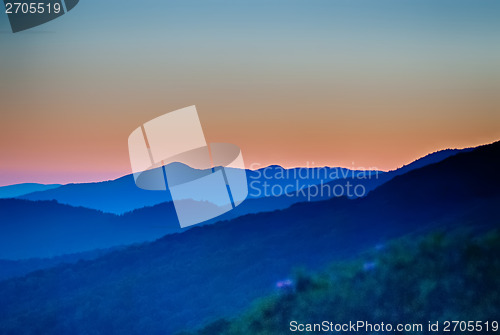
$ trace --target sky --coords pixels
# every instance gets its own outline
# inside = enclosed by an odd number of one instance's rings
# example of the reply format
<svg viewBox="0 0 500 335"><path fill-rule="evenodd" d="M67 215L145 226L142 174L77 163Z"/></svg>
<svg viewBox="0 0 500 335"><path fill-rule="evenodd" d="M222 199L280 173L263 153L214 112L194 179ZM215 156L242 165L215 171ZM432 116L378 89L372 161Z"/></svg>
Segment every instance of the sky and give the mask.
<svg viewBox="0 0 500 335"><path fill-rule="evenodd" d="M140 1L108 0L82 0L71 12L53 21L28 31L12 34L5 14L0 12L0 186L25 182L58 183L98 181L116 178L131 172L127 144L128 135L141 124L165 113L196 104L207 142L232 142L240 147L247 167L262 167L272 164L285 166L336 166L392 170L439 149L471 147L500 140L500 0L418 0L256 0L252 1L216 0L146 0Z"/></svg>

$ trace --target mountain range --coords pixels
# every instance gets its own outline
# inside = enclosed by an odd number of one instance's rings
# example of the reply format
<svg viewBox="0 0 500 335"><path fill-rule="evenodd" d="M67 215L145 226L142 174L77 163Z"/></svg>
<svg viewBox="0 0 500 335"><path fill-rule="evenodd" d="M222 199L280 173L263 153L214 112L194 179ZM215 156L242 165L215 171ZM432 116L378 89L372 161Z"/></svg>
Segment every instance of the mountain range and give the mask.
<svg viewBox="0 0 500 335"><path fill-rule="evenodd" d="M3 213L4 222L0 227L0 259L7 260L37 258L45 258L109 248L154 240L168 234L183 231L179 226L175 211L168 192L148 191L136 188L132 174L113 181L83 184L72 184L28 194L16 199L0 199L0 212ZM363 186L367 192L403 173L444 159L457 154L460 150L446 150L426 156L400 169L384 173L377 171L358 171L339 168L322 167L286 169L279 166L271 166L254 171L248 170L249 197L243 204L219 217L215 218L204 223L209 224L219 221L233 219L243 215L284 209L296 203L325 200L333 197L333 194L320 194L317 189L307 189L319 184L331 190L338 186L344 187L345 182ZM12 273L20 274L30 269L25 262L20 267L11 262L4 262L12 266L5 266L0 273L0 279ZM133 209L119 216L107 212L126 208ZM278 189L281 193L266 193L265 188L269 190ZM43 262L28 262L40 266ZM286 185L287 190L289 194L283 193ZM319 193L311 197L312 191ZM360 179L357 174L366 177ZM96 206L105 211L96 210ZM54 264L49 260L46 264ZM150 204L156 205L143 207Z"/></svg>
<svg viewBox="0 0 500 335"><path fill-rule="evenodd" d="M257 297L272 293L275 282L286 278L296 266L317 269L336 259L345 259L397 237L410 234L418 234L435 229L445 230L463 225L475 230L485 230L500 225L498 206L500 199L500 141L465 152L461 152L436 163L424 166L393 178L373 190L365 197L356 199L336 198L314 202L302 202L285 209L271 212L244 215L234 219L196 227L180 233L171 234L153 242L136 245L113 251L95 259L59 266L0 282L0 295L3 303L0 307L0 333L6 333L21 329L29 333L59 334L124 333L172 334L178 331L195 328L224 316L230 317L250 304Z"/></svg>
<svg viewBox="0 0 500 335"><path fill-rule="evenodd" d="M152 206L172 200L169 192L142 190L135 185L133 175L127 175L115 180L92 183L69 184L56 187L48 186L44 189L24 193L18 197L22 199L37 201L42 200L55 200L60 203L78 207L85 207L119 215L130 211L148 206ZM335 179L348 179L354 174L366 172L334 167L303 167L287 169L274 165L254 170L246 170L249 192L249 199L265 197L264 182L268 183L268 190L271 190L273 186L278 185L276 189L280 190L289 185L289 190L294 192L297 188L331 182ZM437 162L456 154L471 149L447 149L430 154L396 170L386 173L382 171L371 171L372 175L377 177L366 183L369 191L394 177L420 167ZM300 202L301 198L296 201L291 203ZM16 185L17 189L22 186Z"/></svg>
<svg viewBox="0 0 500 335"><path fill-rule="evenodd" d="M166 202L173 201L169 191L157 191L143 190L136 186L133 175L127 175L115 180L92 183L69 184L54 188L23 194L17 198L35 201L46 200L55 200L60 203L78 207L83 207L120 215L133 210ZM297 187L304 187L329 182L336 178L340 178L362 171L354 171L343 168L322 167L285 169L279 166L271 166L256 170L246 170L249 191L248 198L251 199L265 197L264 181L269 189L276 185L280 189L290 184L289 190L293 190ZM189 173L190 167L184 166L185 174ZM378 175L383 175L383 171L372 171Z"/></svg>

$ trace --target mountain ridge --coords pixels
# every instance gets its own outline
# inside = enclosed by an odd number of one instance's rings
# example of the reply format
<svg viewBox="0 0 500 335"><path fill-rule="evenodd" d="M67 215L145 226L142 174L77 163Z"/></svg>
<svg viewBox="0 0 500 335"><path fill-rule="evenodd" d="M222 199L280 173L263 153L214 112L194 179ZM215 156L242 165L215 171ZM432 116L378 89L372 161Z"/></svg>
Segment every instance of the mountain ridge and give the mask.
<svg viewBox="0 0 500 335"><path fill-rule="evenodd" d="M143 207L152 206L163 202L172 201L169 192L149 191L140 189L135 186L133 175L129 174L113 180L93 183L70 184L64 185L56 189L26 194L19 198L30 200L56 200L61 203L95 209L114 214L123 214ZM422 166L471 149L447 149L429 154L414 161L398 169L387 172L377 171L378 181L365 184L369 191L397 175ZM292 175L294 170L306 169L312 170L323 169L325 175L330 175L332 170L337 170L336 175L342 175L344 171L359 172L361 171L337 167L301 167L286 169L278 165L272 165L255 170L246 169L248 182L256 180L267 181L271 186L289 184L296 179L288 178L281 180L264 179L261 172L271 170L275 173L283 169ZM333 182L327 178L310 178L302 179L298 178L301 185L316 185ZM259 198L262 196L254 196L249 192L249 198ZM339 179L350 179L348 177Z"/></svg>
<svg viewBox="0 0 500 335"><path fill-rule="evenodd" d="M101 330L108 333L170 333L199 326L221 316L230 316L246 307L255 298L272 292L274 283L288 275L293 267L300 266L316 269L335 259L344 259L396 237L428 231L432 229L463 225L478 229L500 225L500 214L497 209L500 198L500 175L489 173L500 169L500 141L466 153L460 153L443 161L408 173L393 179L363 198L355 199L336 198L323 201L295 204L289 208L268 213L251 214L212 225L197 226L185 232L168 235L153 242L134 246L110 253L97 259L46 270L0 283L0 295L4 297L4 304L0 308L0 329L6 332L17 325L30 324L40 333L64 333L70 329L77 334ZM39 307L29 314L23 313L31 306ZM54 322L63 316L65 322Z"/></svg>

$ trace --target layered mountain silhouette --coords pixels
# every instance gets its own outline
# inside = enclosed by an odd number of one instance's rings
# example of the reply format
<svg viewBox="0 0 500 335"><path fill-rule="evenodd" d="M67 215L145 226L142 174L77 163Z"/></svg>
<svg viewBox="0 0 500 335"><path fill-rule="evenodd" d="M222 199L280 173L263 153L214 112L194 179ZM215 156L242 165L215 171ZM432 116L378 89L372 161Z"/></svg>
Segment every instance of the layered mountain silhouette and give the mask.
<svg viewBox="0 0 500 335"><path fill-rule="evenodd" d="M0 211L4 213L5 223L0 226L0 259L48 258L66 254L79 253L154 240L165 235L181 231L172 202L164 201L171 198L169 192L158 192L139 189L134 183L133 176L129 175L113 181L97 183L64 185L50 190L32 193L21 198L57 198L57 201L30 201L14 199L0 199ZM344 187L346 182L365 187L367 192L402 173L399 169L388 173L376 171L357 171L339 168L322 167L286 169L279 166L271 166L254 171L248 170L249 199L235 209L204 223L209 224L223 220L230 220L243 215L285 209L296 203L322 200L332 198L333 194L318 192L318 188L310 190L306 188L319 184L328 186L329 191L337 185ZM456 154L459 150L446 150L426 156L401 169L408 171ZM157 202L161 203L154 206L137 209L119 216L90 209L86 207L96 207L122 209ZM38 269L45 262L25 262L22 267L10 263L0 273L0 279L10 273L21 273L17 269L30 269L26 264L36 264ZM67 202L83 206L78 208L61 204ZM46 264L51 266L54 262L49 260ZM191 169L185 165L182 169ZM285 194L285 190L291 193Z"/></svg>
<svg viewBox="0 0 500 335"><path fill-rule="evenodd" d="M46 191L60 187L62 185L56 184L51 184L45 185L47 184L29 183L24 183L22 184L18 184L0 187L0 199L7 198L13 198L36 192Z"/></svg>
<svg viewBox="0 0 500 335"><path fill-rule="evenodd" d="M120 214L145 207L152 206L172 200L170 193L166 191L155 191L143 190L136 186L133 175L128 175L115 180L93 183L69 184L53 189L25 194L18 198L35 201L46 200L55 200L59 203L99 210L108 213ZM351 175L354 171L342 168L332 168L326 167L285 169L279 166L272 166L256 170L246 170L249 185L249 199L266 197L265 187L270 189L274 186L283 187L290 184L292 190L297 187L305 187L331 181L335 178L340 178ZM181 167L189 174L190 166ZM383 172L375 171L379 175L383 175ZM265 181L269 186L264 186Z"/></svg>
<svg viewBox="0 0 500 335"><path fill-rule="evenodd" d="M393 178L369 193L366 197L355 199L338 198L322 201L296 204L287 209L266 213L245 215L233 220L193 228L182 233L168 235L154 242L129 247L109 253L97 259L35 272L24 277L1 282L0 332L9 333L16 329L23 329L32 333L57 334L70 332L75 334L102 333L129 333L172 334L180 330L197 327L222 316L231 316L246 307L253 299L271 292L275 282L287 276L294 267L318 268L333 260L347 258L398 236L421 233L436 228L444 230L451 227L463 226L479 230L500 226L498 206L500 199L500 141L468 152L464 152Z"/></svg>
<svg viewBox="0 0 500 335"><path fill-rule="evenodd" d="M70 184L51 189L23 193L19 198L29 200L55 200L62 204L99 210L108 213L120 214L147 206L152 206L172 200L169 192L142 190L136 186L132 174L114 180L94 183ZM249 199L283 195L285 186L289 186L288 191L294 191L298 188L328 183L336 179L343 180L352 178L353 174L366 172L333 167L317 167L285 169L277 165L254 170L246 170L249 184ZM375 178L360 181L369 191L398 175L429 164L435 163L460 152L471 149L449 149L433 153L419 159L414 162L399 169L386 173L379 171L371 171ZM286 204L274 209L285 208L290 205L304 200L300 195L279 201ZM312 200L324 200L329 196L319 196ZM264 189L264 181L268 184L266 193ZM271 191L275 185L277 191L273 193Z"/></svg>

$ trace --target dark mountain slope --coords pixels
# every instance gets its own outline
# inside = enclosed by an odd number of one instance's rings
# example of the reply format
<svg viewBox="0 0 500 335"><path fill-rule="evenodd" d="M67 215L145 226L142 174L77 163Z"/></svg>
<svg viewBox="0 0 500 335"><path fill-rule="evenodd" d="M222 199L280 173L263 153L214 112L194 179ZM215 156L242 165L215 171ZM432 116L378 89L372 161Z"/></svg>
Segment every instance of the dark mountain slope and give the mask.
<svg viewBox="0 0 500 335"><path fill-rule="evenodd" d="M382 203L393 202L402 205L417 202L423 205L434 206L446 204L452 206L467 199L478 201L497 195L499 191L500 181L500 176L498 172L500 167L500 141L495 143L479 147L471 152L466 152L446 159L439 163L426 166L397 177L392 181L374 190L372 200L376 199ZM439 204L433 203L437 199L441 200Z"/></svg>
<svg viewBox="0 0 500 335"><path fill-rule="evenodd" d="M438 163L442 161L459 153L471 152L476 148L466 148L464 149L447 149L438 151L431 153L397 169L389 172L396 172L397 170L397 175L401 175L413 170L414 170L433 164Z"/></svg>
<svg viewBox="0 0 500 335"><path fill-rule="evenodd" d="M150 207L138 209L119 216L90 209L60 204L55 201L31 201L16 199L0 199L0 212L2 216L0 223L0 262L5 261L0 269L0 278L9 277L12 273L23 273L31 268L30 265L35 265L33 269L45 268L55 263L50 259L27 261L17 265L7 260L54 257L68 254L85 252L98 248L110 248L118 246L154 240L168 234L185 231L190 228L180 229L173 202L166 202ZM227 220L251 213L271 211L286 208L298 201L307 201L303 198L291 198L282 196L277 197L254 199L249 199L235 209L202 224L210 224L223 220ZM67 258L67 260L78 260L77 255ZM15 269L25 269L20 272Z"/></svg>
<svg viewBox="0 0 500 335"><path fill-rule="evenodd" d="M1 226L0 243L0 259L16 259L36 257L48 257L141 242L156 239L172 231L166 223L159 229L154 220L149 220L150 216L144 215L140 218L133 218L132 214L126 217L121 217L81 207L74 207L60 204L55 201L32 201L16 199L0 199ZM179 230L174 210L167 210L156 216L156 222L160 219L170 222ZM168 203L157 210L165 209Z"/></svg>
<svg viewBox="0 0 500 335"><path fill-rule="evenodd" d="M59 256L48 258L33 258L18 260L10 260L0 259L0 281L16 277L20 277L34 271L55 267L64 264L68 264L75 263L81 260L88 260L95 259L104 255L107 253L120 249L120 247L115 248L91 250L92 251L70 254L66 254Z"/></svg>
<svg viewBox="0 0 500 335"><path fill-rule="evenodd" d="M475 148L467 148L465 149L448 149L434 152L418 159L410 164L405 165L398 169L383 173L373 173L367 177L364 173L359 173L350 174L344 178L325 183L324 192L310 198L306 201L319 201L341 196L346 196L352 199L365 196L378 187L386 183L396 177L417 169L440 162L459 153L471 152ZM292 204L303 201L300 196L288 199L288 203ZM312 191L313 195L315 190Z"/></svg>
<svg viewBox="0 0 500 335"><path fill-rule="evenodd" d="M153 243L136 246L108 254L96 260L63 266L0 283L0 296L4 297L0 311L0 332L8 333L12 329L23 329L33 333L138 333L163 334L197 326L220 316L233 315L255 298L271 292L274 282L288 275L293 267L302 265L314 269L336 259L350 257L363 250L394 237L438 227L468 224L480 229L500 224L500 214L497 209L500 197L498 176L489 172L499 170L500 144L496 143L468 153L462 153L446 160L395 178L365 198L353 200L335 199L319 202L297 204L286 210L244 216L234 220L195 228L181 234L169 235Z"/></svg>

